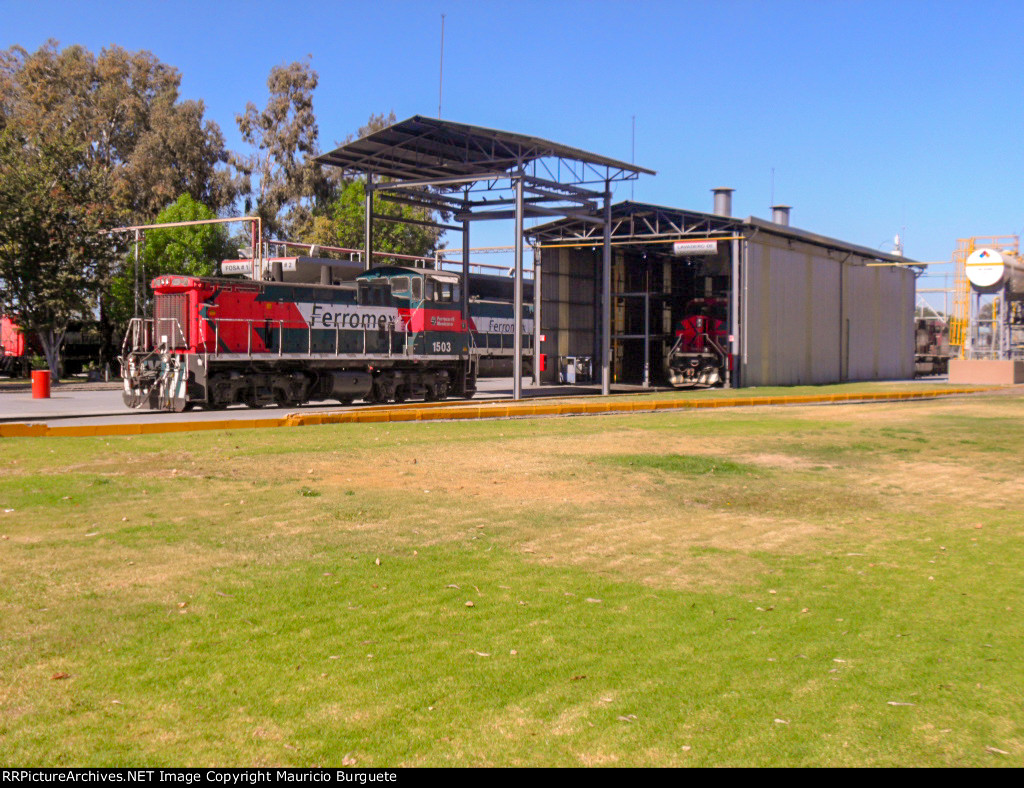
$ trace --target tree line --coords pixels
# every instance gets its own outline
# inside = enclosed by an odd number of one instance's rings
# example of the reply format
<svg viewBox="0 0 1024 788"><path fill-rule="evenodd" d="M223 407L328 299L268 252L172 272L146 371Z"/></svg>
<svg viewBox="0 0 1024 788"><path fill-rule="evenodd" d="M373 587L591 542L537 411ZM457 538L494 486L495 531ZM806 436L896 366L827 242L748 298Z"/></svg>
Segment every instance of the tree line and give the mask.
<svg viewBox="0 0 1024 788"><path fill-rule="evenodd" d="M99 365L113 362L122 333L136 309L135 266L130 237L107 234L112 227L254 214L261 217L265 238L356 248L362 247L364 201L362 180L342 177L336 168L322 168L313 160L321 151L313 100L319 77L308 60L272 67L267 80L267 100L262 109L250 100L235 119L248 151L229 151L218 123L206 117L204 101L180 98L181 72L148 52L112 46L95 54L78 45L63 47L51 40L32 53L17 45L0 52L0 311L37 336L53 376L58 375L60 345L70 323L95 321L102 338ZM148 231L140 260L146 281L163 273L212 274L221 259L238 256L239 246L249 247L249 236L231 236L223 225ZM375 234L375 249L427 256L438 248L440 232L427 227L387 222ZM391 125L396 117L391 113L371 116L346 142ZM409 218L429 219L420 209L383 202L375 210ZM148 281L143 282L142 300L149 299Z"/></svg>

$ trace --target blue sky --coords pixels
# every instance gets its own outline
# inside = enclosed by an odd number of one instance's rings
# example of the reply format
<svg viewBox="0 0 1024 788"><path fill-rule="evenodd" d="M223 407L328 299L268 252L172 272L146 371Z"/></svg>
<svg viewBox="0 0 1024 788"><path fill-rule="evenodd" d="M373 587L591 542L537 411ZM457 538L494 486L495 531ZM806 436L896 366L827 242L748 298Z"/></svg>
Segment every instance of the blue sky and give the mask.
<svg viewBox="0 0 1024 788"><path fill-rule="evenodd" d="M793 205L793 225L871 247L891 248L893 234L904 233L907 255L920 260L948 260L958 236L1019 233L1024 228L1022 163L1024 52L1014 43L1024 18L1022 2L815 2L738 0L598 2L462 2L455 0L348 2L39 2L0 0L0 48L18 44L33 50L50 37L97 51L110 43L151 51L183 72L183 96L202 99L234 149L241 147L234 119L248 101L263 106L269 68L310 55L321 80L315 99L323 149L354 131L370 114L394 110L398 117L437 114L440 14L445 12L444 118L531 134L623 159L630 158L632 116L636 115L636 161L659 172L635 184L636 200L709 211L712 186L735 187L734 213L768 217L773 167L775 201ZM474 243L502 243L491 228L474 236ZM629 199L629 185L619 187L615 199Z"/></svg>

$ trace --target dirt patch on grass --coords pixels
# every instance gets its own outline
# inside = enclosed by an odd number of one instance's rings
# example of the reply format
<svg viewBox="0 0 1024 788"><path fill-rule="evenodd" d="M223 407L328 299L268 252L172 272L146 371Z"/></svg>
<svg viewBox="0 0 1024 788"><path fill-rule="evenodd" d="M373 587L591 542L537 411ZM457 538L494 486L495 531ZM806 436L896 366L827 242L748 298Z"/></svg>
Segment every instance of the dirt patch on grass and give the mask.
<svg viewBox="0 0 1024 788"><path fill-rule="evenodd" d="M733 459L752 464L772 468L779 468L787 470L805 470L826 468L830 469L835 466L811 461L803 457L778 453L760 453L737 453Z"/></svg>
<svg viewBox="0 0 1024 788"><path fill-rule="evenodd" d="M787 553L802 551L816 538L828 533L828 528L819 524L704 510L687 513L666 513L638 520L592 517L592 522L563 522L552 520L549 527L536 527L523 534L517 548L531 559L545 564L582 566L599 573L604 572L640 581L653 586L692 590L725 587L751 581L768 568L760 554L767 552Z"/></svg>
<svg viewBox="0 0 1024 788"><path fill-rule="evenodd" d="M982 469L967 465L952 458L948 461L905 461L889 464L885 469L860 474L865 484L885 491L900 492L906 507L918 510L930 504L938 504L950 510L972 507L1001 507L1011 500L1024 500L1024 478L1007 468L994 464L990 468Z"/></svg>
<svg viewBox="0 0 1024 788"><path fill-rule="evenodd" d="M799 552L837 528L818 517L786 517L758 511L759 490L744 488L750 468L755 482L769 486L768 504L788 482L788 474L824 467L805 457L764 449L765 439L729 436L681 451L678 435L626 427L584 436L534 436L504 439L485 452L464 452L445 445L418 445L412 453L402 447L351 456L310 461L309 485L323 491L324 500L343 491L380 496L395 502L394 510L376 518L373 527L358 519L344 526L354 531L372 530L393 545L429 545L474 539L483 531L533 560L544 564L581 566L662 587L689 588L722 587L751 580L766 569L760 552ZM738 474L713 474L700 463L684 463L676 474L672 468L625 467L610 460L624 455L657 459L691 453L714 464L723 456L743 460ZM270 477L294 472L294 460L273 457L260 472ZM716 555L695 555L693 547L718 550Z"/></svg>
<svg viewBox="0 0 1024 788"><path fill-rule="evenodd" d="M746 582L765 570L763 553L796 553L851 534L870 540L891 538L884 514L973 506L993 507L1024 494L1024 479L994 463L984 446L966 446L960 454L930 435L946 418L1020 417L1024 400L1002 396L999 400L942 400L923 402L755 409L726 413L685 412L567 421L497 423L464 433L432 425L402 424L380 431L381 446L361 428L356 449L346 449L341 428L303 433L310 450L287 453L276 442L291 436L266 433L266 452L254 458L250 435L243 450L234 440L197 438L203 446L154 452L148 444L134 454L121 444L116 455L57 460L51 472L111 479L84 516L101 524L99 542L124 513L139 521L133 506L150 513L170 509L187 514L198 536L190 539L178 515L161 515L177 534L175 543L155 546L157 538L143 539L151 559L131 566L133 549L116 546L104 557L88 546L65 559L74 573L88 573L89 562L99 560L108 573L90 584L107 591L173 588L224 563L297 560L309 555L311 544L382 550L492 538L539 562L576 565L657 585L692 588ZM50 529L21 529L21 511L10 521L12 541L48 540ZM710 472L720 459L741 469L733 474ZM651 459L634 468L612 460L628 456ZM694 554L695 549L717 550L716 554ZM962 481L973 473L981 485Z"/></svg>

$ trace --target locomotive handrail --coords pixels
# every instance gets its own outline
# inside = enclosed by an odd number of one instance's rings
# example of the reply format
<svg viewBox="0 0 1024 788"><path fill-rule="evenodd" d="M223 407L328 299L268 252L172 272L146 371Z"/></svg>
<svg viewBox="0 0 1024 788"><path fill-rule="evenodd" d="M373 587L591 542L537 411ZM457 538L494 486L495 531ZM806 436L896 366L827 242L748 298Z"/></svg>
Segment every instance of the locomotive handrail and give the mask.
<svg viewBox="0 0 1024 788"><path fill-rule="evenodd" d="M122 354L126 354L130 341L131 347L131 352L151 351L152 349L146 341L148 333L146 329L152 327L152 319L146 318L131 318L129 324L129 328L122 343ZM140 328L143 335L140 342Z"/></svg>
<svg viewBox="0 0 1024 788"><path fill-rule="evenodd" d="M131 318L129 322L129 328L122 343L122 353L126 353L130 341L131 347L131 352L143 352L150 353L158 351L161 344L156 341L157 323L173 323L174 328L178 333L174 338L174 342L168 342L168 350L177 349L177 336L181 337L184 342L186 336L180 319L172 317L163 317L159 318Z"/></svg>
<svg viewBox="0 0 1024 788"><path fill-rule="evenodd" d="M284 358L284 330L305 328L307 335L306 354L313 354L313 327L305 320L238 318L209 318L202 321L198 339L203 345L204 358L217 357L233 351L221 348L220 339L221 324L246 324L246 358L253 359L265 351L254 351L253 334L258 324L265 324L268 330L265 353L273 354L273 328L277 330L277 357ZM394 358L396 335L400 335L404 341L400 353L407 356L416 354L416 343L421 332L412 331L409 323L403 320L400 326L389 322L386 339L387 349L378 346L376 351ZM467 327L468 341L475 351L510 350L514 345L514 336L498 332L473 330ZM364 327L360 329L347 329L346 333L358 330L362 333L361 349L364 356L370 352L369 333L380 333L380 328ZM139 332L144 329L143 324L153 325L153 319L132 318L134 329L128 333L137 345ZM335 324L334 329L335 338L333 351L335 355L341 355L341 326ZM532 333L524 332L523 350L532 354L534 341ZM708 334L701 334L701 338L706 337L717 353L725 357L725 353ZM173 320L183 337L184 333L177 318L160 318L160 320ZM213 328L213 343L209 342L209 330L211 324ZM380 336L377 345L384 344L384 336ZM491 340L492 334L495 338L493 345ZM506 335L511 341L506 344Z"/></svg>
<svg viewBox="0 0 1024 788"><path fill-rule="evenodd" d="M255 358L252 339L256 324L265 323L277 328L277 354L279 358L284 356L284 329L289 328L304 328L307 333L307 354L312 354L312 337L313 327L303 320L260 320L252 318L206 318L202 325L199 338L204 347L204 356L207 360L211 355L215 358L227 352L221 349L219 336L221 323L236 323L245 324L247 328L245 355L249 358ZM405 339L403 351L407 356L414 353L415 332L410 332L408 325L404 321L400 330ZM394 357L396 329L394 324L388 323L386 355ZM358 329L362 334L362 351L365 356L369 351L368 334L380 332L380 328L363 327ZM341 326L335 325L335 355L341 355L340 340ZM209 349L208 324L214 325L213 351ZM266 351L272 353L272 343L268 341ZM378 352L385 352L381 347Z"/></svg>
<svg viewBox="0 0 1024 788"><path fill-rule="evenodd" d="M728 357L728 355L724 349L720 346L717 343L707 332L703 332L700 336L707 340L707 341L724 362Z"/></svg>

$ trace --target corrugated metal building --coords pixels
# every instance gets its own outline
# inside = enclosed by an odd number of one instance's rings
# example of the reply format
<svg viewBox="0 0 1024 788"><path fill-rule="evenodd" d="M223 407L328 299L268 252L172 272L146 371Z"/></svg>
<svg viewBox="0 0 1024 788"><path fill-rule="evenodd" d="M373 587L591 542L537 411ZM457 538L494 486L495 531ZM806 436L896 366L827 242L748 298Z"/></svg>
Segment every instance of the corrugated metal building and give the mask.
<svg viewBox="0 0 1024 788"><path fill-rule="evenodd" d="M628 202L612 206L612 373L615 383L663 383L663 366L681 319L695 302L720 305L728 316L730 383L735 386L820 384L850 381L911 378L914 374L914 328L915 274L908 267L868 265L872 263L907 263L911 260L794 228L788 224L788 207L778 206L771 221L729 217L729 190L716 190L715 214ZM554 382L568 357L600 359L600 229L568 218L533 228L541 279L540 330L542 351L552 360L543 378Z"/></svg>

